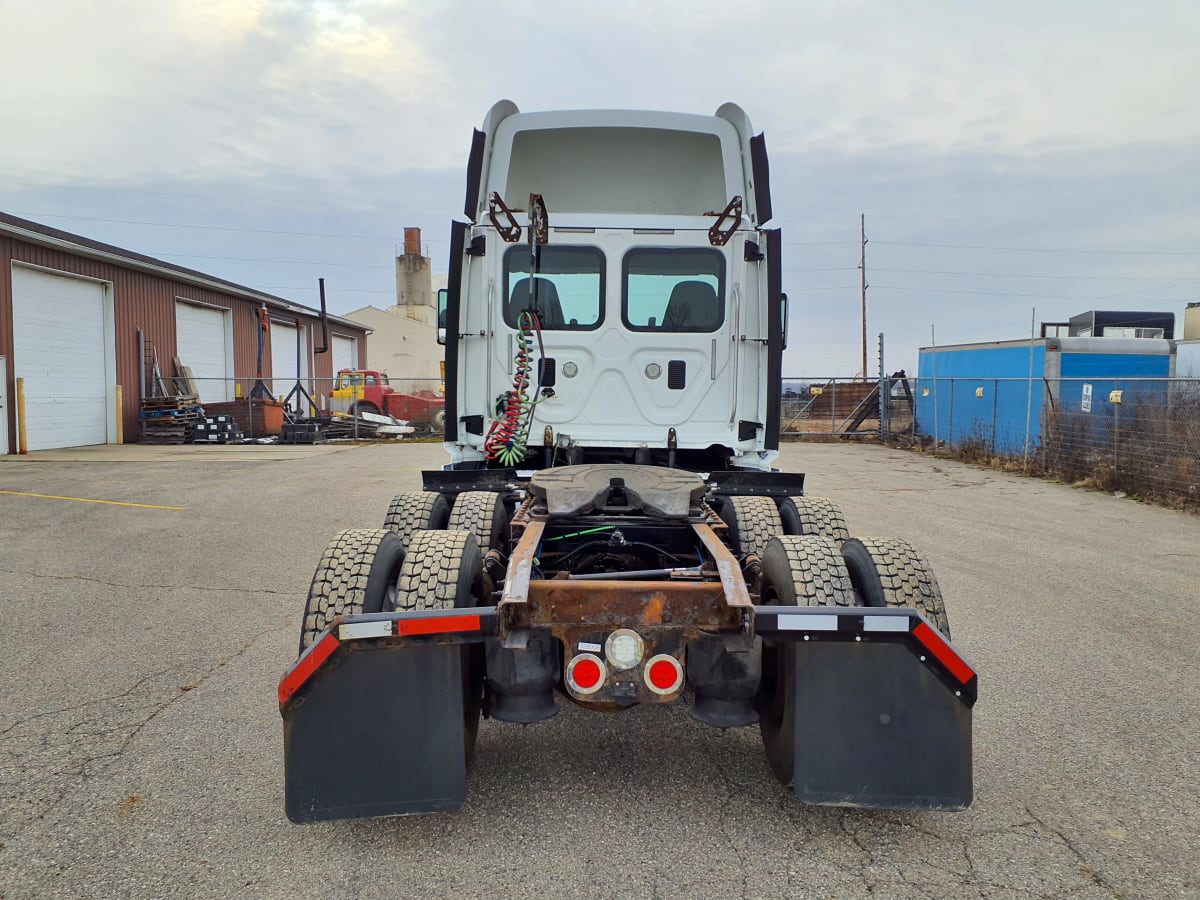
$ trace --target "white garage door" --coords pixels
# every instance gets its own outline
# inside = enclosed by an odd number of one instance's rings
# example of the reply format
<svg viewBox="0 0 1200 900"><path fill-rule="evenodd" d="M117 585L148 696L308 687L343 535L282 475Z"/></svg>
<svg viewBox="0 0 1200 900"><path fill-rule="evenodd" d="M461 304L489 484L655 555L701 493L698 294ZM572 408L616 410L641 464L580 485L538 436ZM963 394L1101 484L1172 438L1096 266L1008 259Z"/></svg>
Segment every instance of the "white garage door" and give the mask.
<svg viewBox="0 0 1200 900"><path fill-rule="evenodd" d="M24 379L27 449L34 450L101 444L108 442L110 419L116 420L110 397L115 393L115 355L112 350L112 325L106 329L106 287L100 283L13 266L13 366L15 377Z"/></svg>
<svg viewBox="0 0 1200 900"><path fill-rule="evenodd" d="M182 364L190 368L202 403L233 400L231 356L231 335L228 311L184 302L176 302L177 353Z"/></svg>
<svg viewBox="0 0 1200 900"><path fill-rule="evenodd" d="M283 400L294 388L298 378L308 390L307 380L309 375L307 336L306 331L296 326L272 320L270 326L271 359L273 380L271 389L277 399ZM291 407L304 406L304 400L295 396Z"/></svg>
<svg viewBox="0 0 1200 900"><path fill-rule="evenodd" d="M353 369L358 367L359 363L358 356L357 339L339 335L332 335L332 361L334 374L343 369Z"/></svg>

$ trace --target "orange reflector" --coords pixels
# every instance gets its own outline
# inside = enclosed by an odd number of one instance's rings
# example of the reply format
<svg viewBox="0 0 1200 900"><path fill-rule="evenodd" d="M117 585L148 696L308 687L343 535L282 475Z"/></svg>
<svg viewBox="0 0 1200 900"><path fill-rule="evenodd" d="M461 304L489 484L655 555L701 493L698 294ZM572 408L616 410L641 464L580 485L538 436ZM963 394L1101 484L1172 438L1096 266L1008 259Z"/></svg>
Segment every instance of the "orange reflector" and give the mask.
<svg viewBox="0 0 1200 900"><path fill-rule="evenodd" d="M481 627L481 619L479 614L435 617L416 619L398 619L397 624L397 635L404 636L425 635L458 632L478 631Z"/></svg>
<svg viewBox="0 0 1200 900"><path fill-rule="evenodd" d="M961 659L945 641L938 632L922 621L913 629L912 634L935 656L943 666L953 674L956 679L965 685L976 674L965 661Z"/></svg>
<svg viewBox="0 0 1200 900"><path fill-rule="evenodd" d="M282 704L292 697L338 647L340 643L334 632L330 632L306 653L284 677L279 684L278 693L279 703Z"/></svg>

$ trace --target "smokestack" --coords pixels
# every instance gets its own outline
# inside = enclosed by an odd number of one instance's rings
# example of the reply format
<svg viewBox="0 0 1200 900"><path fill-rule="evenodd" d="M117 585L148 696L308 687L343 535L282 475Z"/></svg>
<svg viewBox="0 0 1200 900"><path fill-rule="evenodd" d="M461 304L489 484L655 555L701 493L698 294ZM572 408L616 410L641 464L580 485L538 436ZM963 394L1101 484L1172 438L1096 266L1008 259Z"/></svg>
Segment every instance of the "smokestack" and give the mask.
<svg viewBox="0 0 1200 900"><path fill-rule="evenodd" d="M430 323L436 319L436 300L432 292L430 260L422 256L421 231L419 227L404 227L404 253L396 257L396 305L392 310L397 314L423 322Z"/></svg>

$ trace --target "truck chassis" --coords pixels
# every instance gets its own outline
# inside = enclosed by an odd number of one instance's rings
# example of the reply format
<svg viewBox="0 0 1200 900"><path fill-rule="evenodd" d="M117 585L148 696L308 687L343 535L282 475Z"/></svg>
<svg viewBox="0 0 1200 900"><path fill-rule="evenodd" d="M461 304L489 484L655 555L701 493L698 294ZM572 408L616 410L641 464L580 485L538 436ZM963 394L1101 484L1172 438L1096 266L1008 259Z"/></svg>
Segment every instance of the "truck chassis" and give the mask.
<svg viewBox="0 0 1200 900"><path fill-rule="evenodd" d="M851 539L832 503L801 496L802 476L759 473L696 474L634 465L586 465L546 470L525 478L512 471L425 472L427 490L395 497L385 529L342 532L326 552L310 590L300 656L278 687L285 732L287 814L294 822L454 810L465 800L467 770L481 714L502 722L532 724L557 714L556 694L587 708L617 710L640 704L690 702L694 719L719 728L758 725L773 773L805 803L894 808L963 809L972 798L971 713L977 694L977 674L950 643L938 585L922 559L905 542ZM405 758L405 767L387 774L343 761Z"/></svg>

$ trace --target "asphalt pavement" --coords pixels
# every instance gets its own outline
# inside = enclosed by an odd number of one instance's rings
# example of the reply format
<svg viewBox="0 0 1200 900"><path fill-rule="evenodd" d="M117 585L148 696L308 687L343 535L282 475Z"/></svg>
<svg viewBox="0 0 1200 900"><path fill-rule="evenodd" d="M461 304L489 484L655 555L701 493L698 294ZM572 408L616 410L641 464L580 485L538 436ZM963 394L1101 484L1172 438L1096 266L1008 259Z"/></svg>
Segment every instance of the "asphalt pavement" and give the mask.
<svg viewBox="0 0 1200 900"><path fill-rule="evenodd" d="M172 453L120 447L0 459L0 892L0 898L134 896L395 897L399 896L1200 897L1200 629L1200 518L1134 501L876 446L792 443L783 449L782 468L808 472L808 493L840 501L853 534L904 537L922 549L939 577L957 646L980 672L980 700L975 710L975 803L961 813L900 813L803 807L771 777L755 728L721 731L695 723L680 706L591 714L562 701L558 718L530 727L483 722L465 804L458 813L295 827L283 814L282 735L274 688L293 658L307 585L325 542L340 528L380 525L393 492L419 487L419 471L443 464L440 444ZM343 764L401 770L406 760L357 759Z"/></svg>

